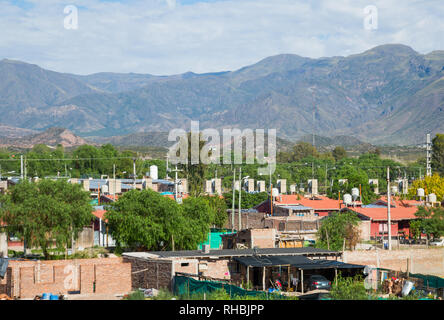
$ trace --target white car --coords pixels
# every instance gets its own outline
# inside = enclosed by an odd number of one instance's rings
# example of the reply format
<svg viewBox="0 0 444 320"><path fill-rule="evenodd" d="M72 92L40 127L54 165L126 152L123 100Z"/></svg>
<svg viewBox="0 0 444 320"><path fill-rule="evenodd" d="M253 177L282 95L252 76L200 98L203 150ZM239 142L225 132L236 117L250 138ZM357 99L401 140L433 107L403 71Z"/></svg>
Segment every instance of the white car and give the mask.
<svg viewBox="0 0 444 320"><path fill-rule="evenodd" d="M436 240L431 242L430 245L433 246L444 246L444 239L439 239L441 240Z"/></svg>

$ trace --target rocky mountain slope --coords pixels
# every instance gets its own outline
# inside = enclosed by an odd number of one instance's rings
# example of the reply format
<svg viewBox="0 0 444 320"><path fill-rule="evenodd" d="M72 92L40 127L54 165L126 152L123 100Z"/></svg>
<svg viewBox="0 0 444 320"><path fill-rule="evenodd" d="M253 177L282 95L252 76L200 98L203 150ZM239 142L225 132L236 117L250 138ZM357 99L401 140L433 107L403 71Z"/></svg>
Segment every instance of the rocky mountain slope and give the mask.
<svg viewBox="0 0 444 320"><path fill-rule="evenodd" d="M270 57L255 64L236 71L206 74L185 73L181 75L165 76L102 73L88 76L81 76L51 72L29 64L8 60L0 61L0 122L10 126L36 130L43 130L54 126L67 128L83 136L117 136L143 132L166 132L173 128L190 129L190 120L200 120L201 127L221 128L226 127L277 129L280 137L294 141L312 132L314 109L316 134L329 137L338 136L352 137L374 144L416 144L424 141L426 133L444 132L444 51L437 51L423 55L404 45L384 45L352 56L311 59L289 54Z"/></svg>

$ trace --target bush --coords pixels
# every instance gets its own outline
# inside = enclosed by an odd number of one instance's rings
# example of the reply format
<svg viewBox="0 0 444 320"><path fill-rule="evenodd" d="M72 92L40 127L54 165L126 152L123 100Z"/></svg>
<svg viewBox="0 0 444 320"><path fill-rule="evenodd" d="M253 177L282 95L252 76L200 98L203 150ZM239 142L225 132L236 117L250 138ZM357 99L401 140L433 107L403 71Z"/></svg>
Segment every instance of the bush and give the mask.
<svg viewBox="0 0 444 320"><path fill-rule="evenodd" d="M364 283L363 279L359 276L355 277L356 278L348 277L344 278L339 275L337 279L337 284L333 284L330 294L331 299L336 300L368 300L371 298L364 287Z"/></svg>

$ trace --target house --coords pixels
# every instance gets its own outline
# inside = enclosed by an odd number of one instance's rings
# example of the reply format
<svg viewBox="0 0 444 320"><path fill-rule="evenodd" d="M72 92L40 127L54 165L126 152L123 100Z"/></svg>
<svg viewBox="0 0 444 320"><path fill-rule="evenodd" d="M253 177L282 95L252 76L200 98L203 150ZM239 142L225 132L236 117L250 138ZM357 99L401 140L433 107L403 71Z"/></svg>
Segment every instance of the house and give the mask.
<svg viewBox="0 0 444 320"><path fill-rule="evenodd" d="M337 200L331 199L327 197L318 195L311 197L305 197L300 195L294 194L296 195L280 195L273 199L273 213L270 206L270 198L255 207L253 207L259 211L274 215L276 211L275 207L281 207L286 208L293 207L295 208L300 207L304 207L312 209L314 216L322 217L327 216L331 212L339 212L341 207L343 204L343 200ZM357 201L356 205L361 205L361 203Z"/></svg>
<svg viewBox="0 0 444 320"><path fill-rule="evenodd" d="M387 206L375 205L370 205L359 207L347 207L340 210L343 212L348 211L355 212L361 220L361 238L364 240L374 240L382 237L387 239L388 235L388 223ZM410 221L418 218L415 215L418 209L416 206L391 206L391 232L392 238L397 238L398 236L411 236L410 227Z"/></svg>

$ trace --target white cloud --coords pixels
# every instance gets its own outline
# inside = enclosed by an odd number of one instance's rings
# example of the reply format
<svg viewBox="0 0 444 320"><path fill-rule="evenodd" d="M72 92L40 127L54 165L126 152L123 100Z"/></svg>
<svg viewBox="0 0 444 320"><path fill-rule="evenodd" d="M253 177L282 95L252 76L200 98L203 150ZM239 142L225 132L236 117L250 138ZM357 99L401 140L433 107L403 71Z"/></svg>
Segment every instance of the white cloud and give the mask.
<svg viewBox="0 0 444 320"><path fill-rule="evenodd" d="M21 7L13 6L10 1L0 0L0 58L14 58L33 63L58 71L84 74L103 71L167 74L180 73L188 71L207 72L237 69L271 55L282 53L292 53L312 57L343 55L358 53L377 45L388 43L404 43L423 53L443 48L444 8L439 1L353 0L240 0L204 2L177 0L124 1L74 0L69 3L53 0L38 0L27 1L32 5ZM363 30L363 8L374 4L379 10L379 29L373 31ZM66 30L63 25L64 17L63 8L69 4L75 4L79 9L79 30Z"/></svg>

